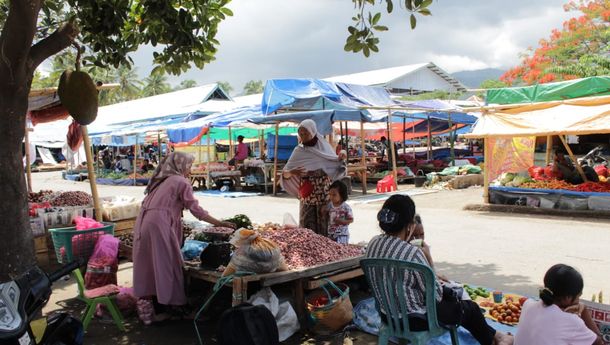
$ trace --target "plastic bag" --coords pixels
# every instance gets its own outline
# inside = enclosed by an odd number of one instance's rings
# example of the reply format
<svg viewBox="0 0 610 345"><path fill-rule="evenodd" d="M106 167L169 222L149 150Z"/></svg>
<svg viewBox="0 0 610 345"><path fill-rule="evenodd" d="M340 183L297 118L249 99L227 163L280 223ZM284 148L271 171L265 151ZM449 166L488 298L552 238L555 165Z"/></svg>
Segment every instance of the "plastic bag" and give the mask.
<svg viewBox="0 0 610 345"><path fill-rule="evenodd" d="M87 264L87 270L85 276L85 287L88 289L92 289L111 284L117 284L118 258L119 239L109 234L104 234L98 239L92 255Z"/></svg>
<svg viewBox="0 0 610 345"><path fill-rule="evenodd" d="M76 226L76 230L86 230L104 227L104 224L100 223L93 219L84 217L75 217L74 219L74 223Z"/></svg>
<svg viewBox="0 0 610 345"><path fill-rule="evenodd" d="M191 260L199 257L202 252L209 244L206 242L194 240L186 240L184 245L181 250L184 260Z"/></svg>
<svg viewBox="0 0 610 345"><path fill-rule="evenodd" d="M268 273L276 271L278 268L283 267L283 258L279 246L273 242L260 236L256 231L245 229L239 229L233 236L230 242L237 248L234 253L223 275L227 275L235 271L241 271L259 273Z"/></svg>
<svg viewBox="0 0 610 345"><path fill-rule="evenodd" d="M278 299L271 289L267 287L254 294L248 301L250 303L254 305L262 305L270 310L276 321L279 333L279 341L281 342L287 339L300 329L298 318L295 311L288 301L280 304Z"/></svg>
<svg viewBox="0 0 610 345"><path fill-rule="evenodd" d="M298 224L291 214L287 213L285 213L283 219L283 226L286 228L295 228L299 225Z"/></svg>

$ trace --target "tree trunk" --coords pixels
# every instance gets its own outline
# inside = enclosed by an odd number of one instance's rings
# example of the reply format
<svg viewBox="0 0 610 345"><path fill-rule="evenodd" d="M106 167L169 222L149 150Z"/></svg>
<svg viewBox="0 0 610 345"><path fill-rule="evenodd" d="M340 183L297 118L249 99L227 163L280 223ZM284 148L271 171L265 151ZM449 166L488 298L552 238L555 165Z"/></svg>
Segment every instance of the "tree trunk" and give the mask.
<svg viewBox="0 0 610 345"><path fill-rule="evenodd" d="M29 87L28 80L16 83L21 85L21 88L12 88L4 82L0 84L0 136L1 140L0 149L0 218L0 278L0 282L6 281L28 269L31 265L35 264L35 259L32 234L29 222L27 199L27 195L21 151L25 128L25 115L27 110Z"/></svg>

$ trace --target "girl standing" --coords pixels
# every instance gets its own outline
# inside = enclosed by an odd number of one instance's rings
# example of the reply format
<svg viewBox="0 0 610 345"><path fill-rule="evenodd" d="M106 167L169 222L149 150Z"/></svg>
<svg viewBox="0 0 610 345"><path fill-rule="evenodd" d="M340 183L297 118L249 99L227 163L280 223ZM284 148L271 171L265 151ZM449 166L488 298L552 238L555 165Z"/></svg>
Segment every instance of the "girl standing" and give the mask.
<svg viewBox="0 0 610 345"><path fill-rule="evenodd" d="M334 181L329 188L329 194L330 202L328 205L329 218L328 233L329 237L339 243L345 244L349 244L349 224L353 223L353 214L350 206L346 202L348 195L347 185L340 181Z"/></svg>

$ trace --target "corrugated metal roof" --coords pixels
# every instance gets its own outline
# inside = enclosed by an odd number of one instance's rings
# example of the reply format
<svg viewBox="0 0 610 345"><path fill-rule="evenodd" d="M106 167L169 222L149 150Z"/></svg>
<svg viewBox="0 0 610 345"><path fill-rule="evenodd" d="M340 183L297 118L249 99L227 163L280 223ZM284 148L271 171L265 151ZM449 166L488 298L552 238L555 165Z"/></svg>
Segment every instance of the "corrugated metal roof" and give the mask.
<svg viewBox="0 0 610 345"><path fill-rule="evenodd" d="M431 62L426 63L422 63L375 70L351 74L345 75L335 76L323 79L329 81L372 86L385 86L396 80L421 69L426 68L437 74L451 85L460 91L466 91L466 87L449 74Z"/></svg>

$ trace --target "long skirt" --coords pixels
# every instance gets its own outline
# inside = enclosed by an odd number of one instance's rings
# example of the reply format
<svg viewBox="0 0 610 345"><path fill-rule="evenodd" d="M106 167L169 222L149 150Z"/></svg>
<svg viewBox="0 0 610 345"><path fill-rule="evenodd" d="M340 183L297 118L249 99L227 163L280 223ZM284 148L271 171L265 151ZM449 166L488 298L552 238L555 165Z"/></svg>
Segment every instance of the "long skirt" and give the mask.
<svg viewBox="0 0 610 345"><path fill-rule="evenodd" d="M328 236L328 214L326 210L330 201L328 194L330 183L329 177L320 169L301 178L301 185L306 184L310 185L311 191L306 197L301 196L300 209L300 226L306 228L310 229L319 234L324 236Z"/></svg>

